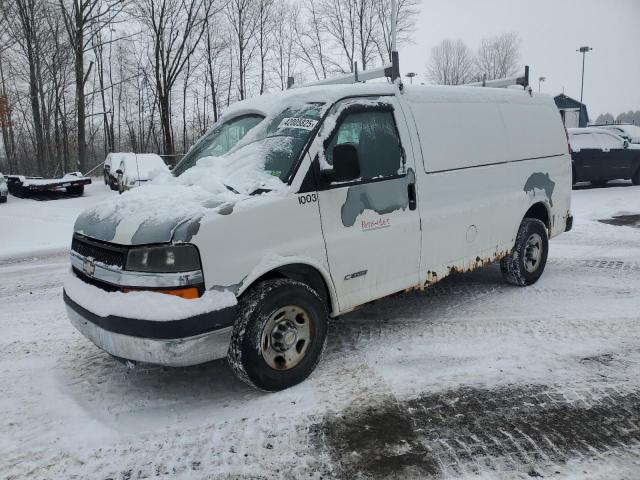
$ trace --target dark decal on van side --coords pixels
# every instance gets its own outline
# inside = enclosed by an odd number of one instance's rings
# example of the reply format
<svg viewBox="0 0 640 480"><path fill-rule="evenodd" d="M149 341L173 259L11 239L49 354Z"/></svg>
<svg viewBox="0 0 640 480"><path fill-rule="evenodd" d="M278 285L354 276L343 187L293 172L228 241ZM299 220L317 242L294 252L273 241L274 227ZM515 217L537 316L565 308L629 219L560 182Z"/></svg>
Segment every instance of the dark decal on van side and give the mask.
<svg viewBox="0 0 640 480"><path fill-rule="evenodd" d="M358 216L362 214L365 210L372 210L381 215L387 214L400 209L406 210L409 204L408 185L415 182L415 172L410 168L405 176L376 182L353 185L348 188L347 197L341 209L341 216L342 222L345 227L350 227L354 225Z"/></svg>
<svg viewBox="0 0 640 480"><path fill-rule="evenodd" d="M551 207L553 207L552 195L556 184L550 178L548 173L535 172L528 178L523 189L524 192L531 195L532 193L534 198L536 194L535 189L544 190L549 201Z"/></svg>

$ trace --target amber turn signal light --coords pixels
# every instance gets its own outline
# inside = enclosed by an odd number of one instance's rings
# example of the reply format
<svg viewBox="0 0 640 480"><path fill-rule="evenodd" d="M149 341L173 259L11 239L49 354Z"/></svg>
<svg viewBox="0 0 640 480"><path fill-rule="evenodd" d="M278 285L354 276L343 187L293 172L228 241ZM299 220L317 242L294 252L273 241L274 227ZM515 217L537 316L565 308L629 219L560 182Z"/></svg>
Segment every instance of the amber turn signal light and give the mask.
<svg viewBox="0 0 640 480"><path fill-rule="evenodd" d="M195 299L199 298L199 290L195 287L188 287L186 288L175 289L167 290L150 290L155 292L177 296L186 299ZM126 288L122 290L126 293L138 291L144 291L144 289L128 289Z"/></svg>

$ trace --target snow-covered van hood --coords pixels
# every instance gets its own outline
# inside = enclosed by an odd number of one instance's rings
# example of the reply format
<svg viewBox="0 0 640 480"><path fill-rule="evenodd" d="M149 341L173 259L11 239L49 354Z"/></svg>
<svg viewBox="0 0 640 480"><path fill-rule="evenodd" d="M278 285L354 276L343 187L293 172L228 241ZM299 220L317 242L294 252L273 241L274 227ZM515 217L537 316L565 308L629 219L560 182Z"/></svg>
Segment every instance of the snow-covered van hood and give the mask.
<svg viewBox="0 0 640 480"><path fill-rule="evenodd" d="M126 245L137 245L155 243L164 243L172 241L188 241L197 232L200 219L208 212L220 211L220 207L231 209L235 201L231 192L227 199L196 186L165 185L152 183L127 192L114 199L106 200L81 213L75 223L74 232L102 241Z"/></svg>
<svg viewBox="0 0 640 480"><path fill-rule="evenodd" d="M165 173L144 184L140 187L99 203L80 214L75 223L74 232L102 241L125 245L136 245L172 242L187 242L198 232L201 220L206 216L229 215L238 203L250 205L274 196L279 196L288 190L288 186L278 179L260 170L258 161L251 161L252 156L259 159L261 153L249 148L243 150L242 161L232 157L209 157L199 160L197 164L178 177ZM266 191L261 195L251 195L257 191Z"/></svg>

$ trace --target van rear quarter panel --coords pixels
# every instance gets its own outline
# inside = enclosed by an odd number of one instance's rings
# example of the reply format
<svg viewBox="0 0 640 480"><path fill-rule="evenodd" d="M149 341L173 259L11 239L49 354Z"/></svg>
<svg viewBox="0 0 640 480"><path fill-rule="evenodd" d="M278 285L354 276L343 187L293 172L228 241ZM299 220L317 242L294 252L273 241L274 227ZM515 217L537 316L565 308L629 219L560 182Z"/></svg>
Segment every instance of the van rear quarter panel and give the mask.
<svg viewBox="0 0 640 480"><path fill-rule="evenodd" d="M564 231L570 208L571 182L571 163L563 126L556 107L550 97L540 96L532 97L526 92L474 88L452 87L413 93L410 88L402 101L413 117L423 162L417 178L422 225L422 250L421 273L428 285L455 271L467 271L500 258L511 251L520 224L529 207L541 201L549 212L551 237Z"/></svg>

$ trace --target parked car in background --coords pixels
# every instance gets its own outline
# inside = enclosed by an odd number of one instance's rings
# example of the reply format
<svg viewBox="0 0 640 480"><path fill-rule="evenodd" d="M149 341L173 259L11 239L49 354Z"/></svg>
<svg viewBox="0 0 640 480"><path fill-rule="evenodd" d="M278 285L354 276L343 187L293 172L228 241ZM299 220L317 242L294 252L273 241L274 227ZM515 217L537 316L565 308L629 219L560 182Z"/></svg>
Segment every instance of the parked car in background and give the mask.
<svg viewBox="0 0 640 480"><path fill-rule="evenodd" d="M592 127L585 128L574 128L568 129L570 143L572 150L573 182L588 181L597 186L602 186L611 180L622 179L631 179L635 185L640 185L640 146L630 144L628 140L626 140L607 129Z"/></svg>
<svg viewBox="0 0 640 480"><path fill-rule="evenodd" d="M112 152L107 155L103 165L103 175L106 186L107 185L113 190L118 190L118 177L115 171L117 170L122 161L128 158L135 160L136 153L124 152Z"/></svg>
<svg viewBox="0 0 640 480"><path fill-rule="evenodd" d="M162 158L156 154L127 154L120 162L115 172L117 177L117 188L120 193L135 187L139 186L152 179L155 175L165 172L169 172L169 169Z"/></svg>
<svg viewBox="0 0 640 480"><path fill-rule="evenodd" d="M7 201L8 195L8 189L6 180L2 173L0 173L0 203L4 203Z"/></svg>
<svg viewBox="0 0 640 480"><path fill-rule="evenodd" d="M592 125L595 127L610 131L628 141L632 144L640 144L640 126L629 124L609 124L607 125Z"/></svg>

